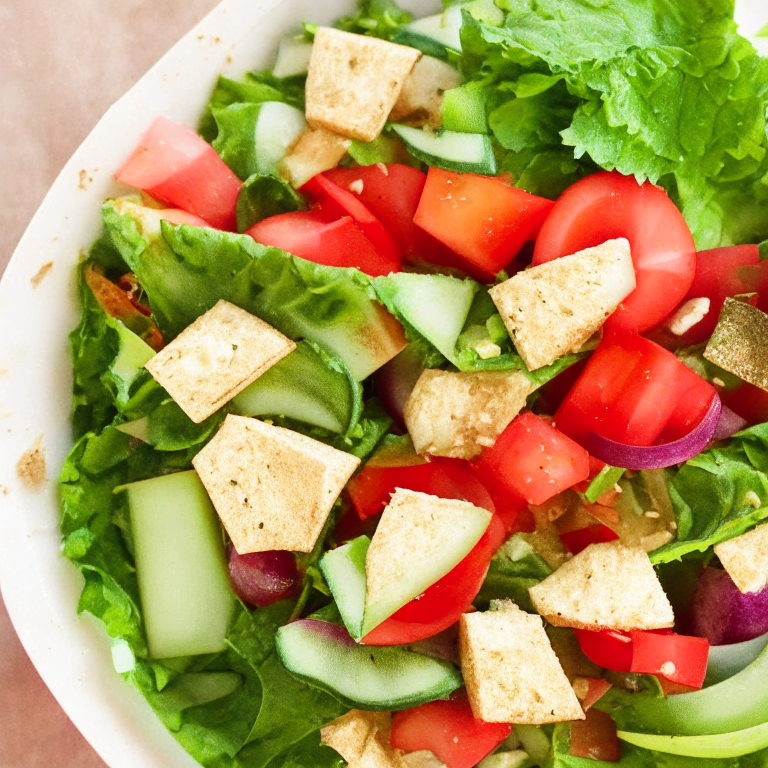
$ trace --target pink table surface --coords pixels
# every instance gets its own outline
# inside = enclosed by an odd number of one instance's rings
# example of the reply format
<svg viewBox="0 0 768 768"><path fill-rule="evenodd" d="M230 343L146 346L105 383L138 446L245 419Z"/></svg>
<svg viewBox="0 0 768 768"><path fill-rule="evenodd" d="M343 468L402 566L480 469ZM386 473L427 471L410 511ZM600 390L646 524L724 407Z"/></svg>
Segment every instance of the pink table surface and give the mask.
<svg viewBox="0 0 768 768"><path fill-rule="evenodd" d="M131 86L176 41L218 3L213 0L0 0L0 209L0 276L27 224L61 168L107 108ZM92 750L66 716L35 671L18 640L0 598L0 768L105 768L104 762Z"/></svg>

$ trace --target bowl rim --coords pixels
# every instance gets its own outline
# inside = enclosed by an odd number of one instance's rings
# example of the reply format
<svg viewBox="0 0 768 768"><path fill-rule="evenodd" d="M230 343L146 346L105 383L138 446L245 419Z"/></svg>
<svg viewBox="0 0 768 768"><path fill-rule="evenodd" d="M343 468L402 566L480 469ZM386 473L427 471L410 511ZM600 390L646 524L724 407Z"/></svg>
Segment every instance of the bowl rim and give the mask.
<svg viewBox="0 0 768 768"><path fill-rule="evenodd" d="M0 344L0 588L14 628L38 672L77 728L111 768L194 768L198 765L170 735L138 692L122 680L112 666L108 637L95 620L75 613L83 578L61 554L55 477L72 442L70 429L71 373L65 336L78 320L74 267L80 250L88 247L100 232L100 203L124 190L110 178L153 117L160 112L194 127L219 72L234 76L268 63L281 37L306 19L327 23L353 8L354 0L323 0L322 7L312 0L224 0L177 43L130 90L107 111L62 170L25 231L0 282L0 325L5 333ZM45 453L47 478L38 484L25 484L17 472L17 462L37 445ZM755 34L768 19L768 9L760 8L761 0L738 0L737 20ZM436 11L438 0L407 0L401 5L424 14ZM764 54L768 54L768 39L754 40Z"/></svg>

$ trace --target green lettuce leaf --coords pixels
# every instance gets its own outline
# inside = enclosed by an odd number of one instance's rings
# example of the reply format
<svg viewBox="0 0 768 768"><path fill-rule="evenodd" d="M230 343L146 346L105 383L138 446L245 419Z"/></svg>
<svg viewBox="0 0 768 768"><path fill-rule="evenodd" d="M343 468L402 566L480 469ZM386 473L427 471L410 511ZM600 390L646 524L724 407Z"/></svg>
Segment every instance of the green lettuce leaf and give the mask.
<svg viewBox="0 0 768 768"><path fill-rule="evenodd" d="M289 183L278 177L258 173L248 177L245 181L238 197L236 210L238 230L243 233L260 221L274 215L307 209L307 205L304 199Z"/></svg>
<svg viewBox="0 0 768 768"><path fill-rule="evenodd" d="M465 13L462 38L469 74L487 84L491 126L499 143L513 155L501 164L521 182L521 153L533 157L569 146L578 165L563 172L554 165L548 171L550 189L556 190L566 176L574 178L595 165L663 184L683 211L700 249L761 238L768 226L759 209L766 199L768 64L736 30L733 0L704 0L694 3L671 3L666 0L521 0L498 0L507 13L502 29L476 21Z"/></svg>
<svg viewBox="0 0 768 768"><path fill-rule="evenodd" d="M403 10L392 0L359 0L356 14L340 18L336 25L339 29L356 34L365 34L385 39L390 39L400 26L409 23L412 19L411 14Z"/></svg>
<svg viewBox="0 0 768 768"><path fill-rule="evenodd" d="M677 539L651 553L651 560L656 564L678 559L689 552L703 552L718 543L739 535L768 517L768 424L761 424L738 433L725 447L715 446L686 462L669 481L668 485L677 523Z"/></svg>

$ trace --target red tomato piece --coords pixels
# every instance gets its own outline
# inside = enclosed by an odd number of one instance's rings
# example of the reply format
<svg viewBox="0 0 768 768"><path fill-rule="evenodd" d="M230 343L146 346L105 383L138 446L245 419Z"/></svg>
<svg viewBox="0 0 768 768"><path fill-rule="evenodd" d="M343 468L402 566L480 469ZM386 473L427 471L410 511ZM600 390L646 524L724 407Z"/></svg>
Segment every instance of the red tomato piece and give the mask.
<svg viewBox="0 0 768 768"><path fill-rule="evenodd" d="M768 392L748 383L744 382L735 389L722 389L719 393L723 404L730 408L747 421L749 426L768 422Z"/></svg>
<svg viewBox="0 0 768 768"><path fill-rule="evenodd" d="M679 347L701 343L710 337L717 323L725 298L741 294L756 292L764 292L768 284L768 264L761 265L758 245L741 245L717 248L697 253L694 280L682 303L691 299L705 297L710 300L710 309L706 316L682 336L676 338Z"/></svg>
<svg viewBox="0 0 768 768"><path fill-rule="evenodd" d="M141 190L162 202L199 216L211 226L232 231L236 229L236 204L242 183L221 159L214 149L192 129L159 115L142 137L138 146L115 176L117 180Z"/></svg>
<svg viewBox="0 0 768 768"><path fill-rule="evenodd" d="M572 722L571 727L570 755L582 758L589 758L600 761L611 762L619 762L621 758L621 749L618 737L616 724L609 715L599 710L589 709L584 720Z"/></svg>
<svg viewBox="0 0 768 768"><path fill-rule="evenodd" d="M711 385L691 370L673 354L652 341L631 333L606 335L555 415L555 423L562 432L577 440L592 432L619 442L635 445L650 445L656 442L667 442L684 436L703 418L716 393Z"/></svg>
<svg viewBox="0 0 768 768"><path fill-rule="evenodd" d="M487 530L467 556L444 577L429 587L417 598L404 606L365 636L362 642L368 645L402 645L431 637L454 625L468 609L478 593L487 573L491 559L506 538L506 532L500 517L494 514Z"/></svg>
<svg viewBox="0 0 768 768"><path fill-rule="evenodd" d="M472 174L462 174L431 167L414 220L416 224L442 242L491 278L512 261L526 241L535 238L542 224L554 205L552 201L529 193L511 186L502 179Z"/></svg>
<svg viewBox="0 0 768 768"><path fill-rule="evenodd" d="M659 634L648 632L631 632L633 650L632 663L630 671L646 674L660 675L675 683L681 684L696 689L701 689L706 673L709 648L709 642L704 638L673 634Z"/></svg>
<svg viewBox="0 0 768 768"><path fill-rule="evenodd" d="M632 642L630 634L611 630L595 631L575 629L576 634L580 647L589 660L601 667L620 672L629 672L632 665Z"/></svg>
<svg viewBox="0 0 768 768"><path fill-rule="evenodd" d="M249 229L246 233L259 243L276 247L315 263L338 267L355 267L372 276L386 275L400 268L399 259L392 260L377 250L373 243L366 237L349 215L329 223L322 213L317 211L280 214L264 219Z"/></svg>
<svg viewBox="0 0 768 768"><path fill-rule="evenodd" d="M581 700L582 707L585 712L600 700L608 691L612 687L612 683L603 678L581 678L588 683L588 688L585 695Z"/></svg>
<svg viewBox="0 0 768 768"><path fill-rule="evenodd" d="M491 752L511 733L513 726L505 723L489 723L476 719L473 715L465 690L453 693L448 701L437 700L414 708L394 713L390 742L392 747L408 752L427 750L432 752L449 768L472 768Z"/></svg>
<svg viewBox="0 0 768 768"><path fill-rule="evenodd" d="M600 523L587 527L560 534L563 544L568 551L575 555L582 551L591 544L613 541L619 538L617 534L610 528Z"/></svg>
<svg viewBox="0 0 768 768"><path fill-rule="evenodd" d="M485 450L477 462L482 471L496 476L500 484L524 498L528 503L536 505L541 504L567 488L586 479L589 474L589 455L581 446L534 414L526 411L514 419L504 431L493 446Z"/></svg>
<svg viewBox="0 0 768 768"><path fill-rule="evenodd" d="M666 318L688 292L694 277L696 258L694 241L682 215L663 189L648 182L640 186L636 180L613 171L596 173L577 182L561 195L541 229L536 243L533 264L538 265L621 236L629 240L636 275L637 287L606 322L605 329L644 331L652 328Z"/></svg>
<svg viewBox="0 0 768 768"><path fill-rule="evenodd" d="M319 205L324 215L328 215L333 219L351 216L364 235L370 240L385 260L398 264L398 268L391 271L399 271L399 264L402 254L401 250L382 224L355 194L332 181L323 174L318 174L302 187L301 191L311 195Z"/></svg>
<svg viewBox="0 0 768 768"><path fill-rule="evenodd" d="M363 181L362 190L354 193L365 206L381 223L398 244L403 254L412 261L422 261L460 268L462 260L442 243L417 226L413 221L427 178L425 173L413 167L400 164L377 164L354 168L338 168L327 171L323 175L345 190L358 181Z"/></svg>

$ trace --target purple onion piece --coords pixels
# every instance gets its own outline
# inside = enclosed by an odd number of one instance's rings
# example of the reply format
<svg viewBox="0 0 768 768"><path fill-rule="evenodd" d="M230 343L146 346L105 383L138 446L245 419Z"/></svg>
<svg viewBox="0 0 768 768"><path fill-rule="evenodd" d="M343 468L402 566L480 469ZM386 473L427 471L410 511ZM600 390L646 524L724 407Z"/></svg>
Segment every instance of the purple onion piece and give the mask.
<svg viewBox="0 0 768 768"><path fill-rule="evenodd" d="M298 575L295 556L292 552L282 551L272 551L251 553L239 555L234 548L230 547L228 558L229 574L234 590L243 601L255 606L263 607L294 595L298 581Z"/></svg>
<svg viewBox="0 0 768 768"><path fill-rule="evenodd" d="M683 437L675 441L661 445L649 446L634 446L614 441L592 432L581 441L592 456L612 466L635 470L663 468L682 463L699 454L712 441L722 408L719 396L715 395L708 410L698 425Z"/></svg>
<svg viewBox="0 0 768 768"><path fill-rule="evenodd" d="M741 593L726 571L709 567L705 567L701 572L694 597L692 611L692 629L694 634L708 639L711 645L716 646L738 643L754 639L768 632L768 587L757 593Z"/></svg>
<svg viewBox="0 0 768 768"><path fill-rule="evenodd" d="M747 421L726 406L722 404L720 416L713 436L713 440L722 440L730 437L740 431L747 425Z"/></svg>

